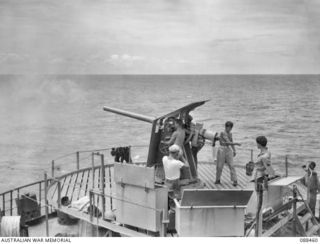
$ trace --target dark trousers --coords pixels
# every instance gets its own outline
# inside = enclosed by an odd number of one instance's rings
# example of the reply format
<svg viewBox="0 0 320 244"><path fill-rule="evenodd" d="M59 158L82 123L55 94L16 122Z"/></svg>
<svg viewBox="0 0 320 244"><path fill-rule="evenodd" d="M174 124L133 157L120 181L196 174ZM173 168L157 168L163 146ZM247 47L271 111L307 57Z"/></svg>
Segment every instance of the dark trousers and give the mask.
<svg viewBox="0 0 320 244"><path fill-rule="evenodd" d="M313 214L314 216L315 214L315 210L317 197L317 193L311 192L309 192L309 196L308 203L309 207L311 210Z"/></svg>
<svg viewBox="0 0 320 244"><path fill-rule="evenodd" d="M193 147L192 145L191 149L195 164L196 168L197 168L198 161L197 156L198 152L198 148L197 147Z"/></svg>

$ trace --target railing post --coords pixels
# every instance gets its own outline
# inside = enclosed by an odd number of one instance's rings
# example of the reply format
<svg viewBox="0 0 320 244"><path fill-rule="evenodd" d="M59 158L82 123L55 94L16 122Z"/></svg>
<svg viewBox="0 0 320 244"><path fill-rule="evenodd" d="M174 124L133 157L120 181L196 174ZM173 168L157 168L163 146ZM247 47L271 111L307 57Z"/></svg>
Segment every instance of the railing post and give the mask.
<svg viewBox="0 0 320 244"><path fill-rule="evenodd" d="M250 150L251 155L250 158L251 162L253 162L253 149Z"/></svg>
<svg viewBox="0 0 320 244"><path fill-rule="evenodd" d="M41 201L42 195L41 190L42 192L41 185L41 181L39 184L39 208L41 212ZM18 196L18 198L19 198L19 197Z"/></svg>
<svg viewBox="0 0 320 244"><path fill-rule="evenodd" d="M44 173L44 181L45 187L44 185L45 195L45 213L46 229L46 235L48 238L49 234L49 230L48 215L48 202L47 198L48 192L47 193L48 189L48 184L47 173Z"/></svg>
<svg viewBox="0 0 320 244"><path fill-rule="evenodd" d="M10 192L10 214L12 217L13 213L13 198L12 189Z"/></svg>
<svg viewBox="0 0 320 244"><path fill-rule="evenodd" d="M59 202L57 202L59 210L61 207L61 182L59 181L57 182L58 194L58 200L57 201Z"/></svg>
<svg viewBox="0 0 320 244"><path fill-rule="evenodd" d="M298 217L297 216L297 198L296 185L293 185L293 201L294 199L293 204L293 230L292 228L293 232L293 235L295 238L296 234L296 222Z"/></svg>
<svg viewBox="0 0 320 244"><path fill-rule="evenodd" d="M257 237L261 236L262 232L262 213L263 195L263 186L261 182L256 182L256 186L257 200L257 204L256 221L255 236Z"/></svg>
<svg viewBox="0 0 320 244"><path fill-rule="evenodd" d="M52 160L51 165L51 175L53 179L54 177L55 164L54 160Z"/></svg>
<svg viewBox="0 0 320 244"><path fill-rule="evenodd" d="M90 204L89 202L89 208L90 220L92 223L93 219L93 215L92 210L93 206L91 205L93 205L92 200L92 194L93 196L92 191L91 189L89 192L89 200Z"/></svg>
<svg viewBox="0 0 320 244"><path fill-rule="evenodd" d="M104 220L105 217L105 203L106 205L105 196L105 175L104 158L104 154L102 154L100 155L101 159L101 174L100 178L101 182L100 184L101 188L102 200L102 216Z"/></svg>
<svg viewBox="0 0 320 244"><path fill-rule="evenodd" d="M76 158L77 170L81 169L80 168L80 152L78 152L80 151L76 152Z"/></svg>
<svg viewBox="0 0 320 244"><path fill-rule="evenodd" d="M93 222L94 207L93 198L94 196L92 190L90 190L89 193L89 197L90 203L89 207L90 215L91 233L92 236L96 235L95 234L95 230Z"/></svg>
<svg viewBox="0 0 320 244"><path fill-rule="evenodd" d="M288 157L286 154L285 159L285 167L286 177L288 177Z"/></svg>
<svg viewBox="0 0 320 244"><path fill-rule="evenodd" d="M5 206L5 194L3 194L2 201L3 199L3 203L2 207L3 205L3 211L2 209L3 212L3 216L5 216L5 211L6 213Z"/></svg>
<svg viewBox="0 0 320 244"><path fill-rule="evenodd" d="M113 207L112 194L112 184L111 173L111 169L109 165L108 169L109 175L109 180L110 194L110 209L112 212Z"/></svg>
<svg viewBox="0 0 320 244"><path fill-rule="evenodd" d="M92 153L92 189L94 189L94 183L95 177L95 173L94 170L95 172L94 165L94 153Z"/></svg>

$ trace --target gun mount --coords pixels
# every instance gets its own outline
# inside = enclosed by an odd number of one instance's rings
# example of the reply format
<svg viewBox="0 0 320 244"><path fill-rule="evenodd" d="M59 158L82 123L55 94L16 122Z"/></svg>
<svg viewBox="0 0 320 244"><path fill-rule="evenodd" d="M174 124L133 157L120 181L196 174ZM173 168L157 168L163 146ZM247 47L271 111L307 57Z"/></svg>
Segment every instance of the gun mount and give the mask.
<svg viewBox="0 0 320 244"><path fill-rule="evenodd" d="M190 111L206 103L209 100L204 100L206 101L201 101L192 103L174 111L162 116L156 118L115 108L103 106L103 110L109 112L128 117L142 121L152 124L152 128L148 153L147 165L148 167L157 166L162 166L162 157L166 154L166 150L163 150L163 145L161 145L161 140L171 136L172 131L169 127L170 125L169 121L173 118L182 120L184 125L185 125L188 119ZM197 173L195 161L192 155L190 145L189 145L185 145L183 149L184 155L188 162L190 167L190 175L185 178L191 179L197 179Z"/></svg>

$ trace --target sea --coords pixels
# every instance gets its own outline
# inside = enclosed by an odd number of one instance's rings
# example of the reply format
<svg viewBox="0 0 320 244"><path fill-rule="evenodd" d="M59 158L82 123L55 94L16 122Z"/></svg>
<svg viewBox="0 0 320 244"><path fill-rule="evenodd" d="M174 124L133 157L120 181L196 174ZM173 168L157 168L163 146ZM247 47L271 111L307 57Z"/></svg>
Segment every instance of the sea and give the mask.
<svg viewBox="0 0 320 244"><path fill-rule="evenodd" d="M195 121L203 124L204 128L216 132L223 131L225 121L234 121L233 140L242 144L237 150L235 162L244 165L251 159L251 149L255 160L259 151L256 147L255 138L260 135L268 137L268 146L272 154L272 164L281 175L285 172L285 158L287 157L289 175L303 174L302 166L309 161L314 161L319 165L315 168L320 172L320 75L0 75L0 192L43 178L46 171L50 176L52 159L58 172L76 168L76 151L87 151L122 146L132 146L132 156L135 163L146 159L152 124L103 111L104 105L153 117L158 117L195 101L210 100L190 113ZM213 162L215 148L208 143L199 153L199 160ZM90 154L81 154L81 161L90 160ZM113 161L109 151L105 150L107 162Z"/></svg>

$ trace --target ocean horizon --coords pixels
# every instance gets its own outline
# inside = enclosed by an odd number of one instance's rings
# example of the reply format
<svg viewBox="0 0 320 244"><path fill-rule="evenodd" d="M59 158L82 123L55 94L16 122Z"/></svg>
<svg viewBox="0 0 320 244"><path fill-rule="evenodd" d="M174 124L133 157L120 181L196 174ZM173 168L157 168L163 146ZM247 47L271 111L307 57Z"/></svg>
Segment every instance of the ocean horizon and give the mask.
<svg viewBox="0 0 320 244"><path fill-rule="evenodd" d="M320 75L222 75L0 75L0 162L2 166L0 185L1 191L43 178L43 171L50 171L50 161L62 155L81 150L132 145L147 146L149 142L151 126L144 122L104 112L101 107L109 106L156 117L167 113L192 102L210 99L207 103L191 113L195 121L203 123L205 128L219 132L223 130L225 121L230 120L234 122L233 136L235 141L243 144L237 151L236 162L243 165L250 161L250 150L254 149L254 159L258 152L255 143L256 136L265 135L268 139L268 146L272 153L272 162L278 172L284 173L284 160L288 157L290 174L303 174L301 166L311 160L320 163L320 98ZM207 144L198 155L201 161L213 161L212 147ZM138 161L146 159L147 149L142 147L133 152L133 157ZM320 166L316 167L319 172Z"/></svg>

